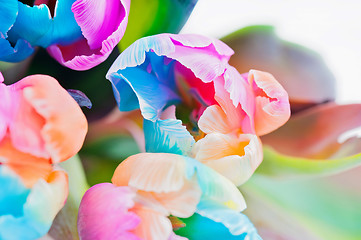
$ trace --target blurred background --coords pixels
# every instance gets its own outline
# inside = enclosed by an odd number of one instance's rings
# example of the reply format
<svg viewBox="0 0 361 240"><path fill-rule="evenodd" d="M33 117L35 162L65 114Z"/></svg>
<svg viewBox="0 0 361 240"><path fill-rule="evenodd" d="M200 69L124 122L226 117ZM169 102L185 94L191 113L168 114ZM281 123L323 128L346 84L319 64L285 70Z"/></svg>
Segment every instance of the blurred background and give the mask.
<svg viewBox="0 0 361 240"><path fill-rule="evenodd" d="M182 33L196 33L214 37L221 38L241 28L251 25L270 25L275 27L275 32L281 39L302 45L313 50L322 56L329 69L335 76L337 85L336 90L338 103L350 103L361 102L361 45L361 19L360 15L361 7L361 1L357 0L346 0L342 1L336 0L259 0L199 0L195 8L188 21L182 30Z"/></svg>

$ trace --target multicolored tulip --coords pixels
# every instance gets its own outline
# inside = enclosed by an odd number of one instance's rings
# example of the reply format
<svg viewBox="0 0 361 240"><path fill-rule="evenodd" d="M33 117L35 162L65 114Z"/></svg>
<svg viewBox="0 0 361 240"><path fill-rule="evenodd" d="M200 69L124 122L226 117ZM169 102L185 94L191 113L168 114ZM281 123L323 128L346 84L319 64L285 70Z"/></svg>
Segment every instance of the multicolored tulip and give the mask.
<svg viewBox="0 0 361 240"><path fill-rule="evenodd" d="M241 190L246 193L246 199L249 206L245 212L250 218L264 238L275 240L282 239L359 239L361 235L360 229L356 223L360 222L361 216L359 205L361 195L359 189L355 184L360 172L361 157L360 138L351 133L361 126L361 104L340 105L334 102L335 98L335 79L319 55L302 46L280 40L274 33L273 28L265 26L256 26L242 29L224 38L225 42L231 46L236 52L230 61L238 70L242 71L250 66L272 72L282 84L289 93L292 112L290 120L283 126L271 133L261 137L264 148L264 160L254 175L246 184L242 185Z"/></svg>
<svg viewBox="0 0 361 240"><path fill-rule="evenodd" d="M128 111L139 108L145 120L144 125L147 152L168 152L189 155L192 150L194 155L199 155L198 159L211 166L234 181L236 185L240 185L250 177L262 160L261 144L256 136L265 134L279 127L288 120L290 113L288 95L278 82L268 73L252 70L247 74L241 75L227 63L233 51L221 41L196 35L183 35L161 34L138 40L123 52L114 63L108 72L107 77L112 83L115 96L121 111ZM183 126L182 122L175 120L175 114L179 114L190 132L198 139L208 135L193 146L194 139ZM218 143L214 150L203 146L210 146L210 142ZM178 112L168 106L176 104ZM185 111L188 116L182 117ZM244 173L240 176L235 172Z"/></svg>
<svg viewBox="0 0 361 240"><path fill-rule="evenodd" d="M102 239L106 236L111 238L123 236L127 236L131 239L183 239L173 234L171 220L167 218L171 215L173 219L179 217L184 224L190 216L192 220L182 233L186 235L193 230L192 225L199 223L193 216L195 212L203 219L207 219L209 225L220 223L227 229L223 234L241 239L247 236L251 239L258 239L259 237L253 226L245 216L240 213L246 206L242 196L236 187L228 180L211 169L191 158L174 154L164 153L142 153L130 157L121 163L116 170L112 179L112 184L106 183L97 185L88 190L83 199L79 211L78 226L80 237L84 239ZM110 221L102 222L96 221L103 216ZM120 221L125 228L118 228ZM244 221L233 221L240 218Z"/></svg>
<svg viewBox="0 0 361 240"><path fill-rule="evenodd" d="M348 139L348 132L361 127L361 118L359 113L361 109L361 104L340 105L335 103L335 79L319 55L304 47L281 40L276 36L272 27L264 26L255 26L242 29L225 37L224 41L237 51L230 61L240 72L251 66L274 73L290 95L290 101L292 112L291 120L277 130L260 138L264 144L264 161L259 170L260 173L276 177L286 177L296 178L302 176L324 175L337 173L354 167L361 164L360 151L357 146L359 141L356 137Z"/></svg>
<svg viewBox="0 0 361 240"><path fill-rule="evenodd" d="M42 75L35 75L27 77L12 85L7 86L3 83L3 78L0 73L0 95L2 100L0 104L0 174L1 184L4 188L0 197L3 207L0 213L0 236L5 239L11 238L34 239L41 237L48 231L55 216L64 204L68 193L67 176L56 164L66 160L76 154L82 146L87 130L87 122L79 106L69 94L58 83L54 78ZM17 204L8 204L13 201Z"/></svg>
<svg viewBox="0 0 361 240"><path fill-rule="evenodd" d="M12 54L7 54L11 49L0 55L0 60L5 61L17 61L22 60L31 54L34 46L40 46L46 48L50 54L60 63L67 67L77 70L87 70L99 64L105 60L123 36L127 25L130 4L129 0L94 1L84 0L36 0L33 5L28 5L16 0L9 0L7 4L2 3L0 9L3 16L12 15L4 23L1 29L2 40L1 44L10 46L16 44Z"/></svg>

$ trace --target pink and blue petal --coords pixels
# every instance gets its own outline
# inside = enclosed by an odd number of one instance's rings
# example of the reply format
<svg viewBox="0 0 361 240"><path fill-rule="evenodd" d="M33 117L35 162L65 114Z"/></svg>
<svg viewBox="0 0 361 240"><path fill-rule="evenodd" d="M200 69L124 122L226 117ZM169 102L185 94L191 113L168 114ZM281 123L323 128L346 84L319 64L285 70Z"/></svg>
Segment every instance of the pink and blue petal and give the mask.
<svg viewBox="0 0 361 240"><path fill-rule="evenodd" d="M183 35L162 34L143 38L138 40L126 49L113 64L107 74L107 78L112 82L116 97L120 110L126 109L124 106L128 101L122 102L123 96L132 96L133 100L135 96L127 91L133 91L137 97L139 102L139 107L143 115L146 119L154 121L159 118L161 113L164 109L180 100L175 82L176 71L182 68L175 66L179 64L191 70L194 75L204 83L208 83L222 75L227 67L227 62L233 51L220 41L196 35ZM125 84L119 84L120 81L124 81L131 86L126 89L127 93L122 88ZM147 92L153 91L152 97ZM139 69L137 71L129 69Z"/></svg>
<svg viewBox="0 0 361 240"><path fill-rule="evenodd" d="M130 211L134 206L135 191L133 191L128 187L117 187L109 183L101 183L103 184L98 184L89 189L84 195L80 205L78 219L78 230L80 238L84 240L91 239L118 239L141 240L132 231L138 226L141 220L135 213ZM102 222L98 221L103 218Z"/></svg>
<svg viewBox="0 0 361 240"><path fill-rule="evenodd" d="M65 66L77 70L87 70L101 63L106 60L114 48L119 42L123 36L127 25L130 5L130 0L76 0L72 6L71 9L77 24L80 28L83 37L72 43L70 45L64 46L60 44L54 44L47 49L50 55L51 55L59 62Z"/></svg>

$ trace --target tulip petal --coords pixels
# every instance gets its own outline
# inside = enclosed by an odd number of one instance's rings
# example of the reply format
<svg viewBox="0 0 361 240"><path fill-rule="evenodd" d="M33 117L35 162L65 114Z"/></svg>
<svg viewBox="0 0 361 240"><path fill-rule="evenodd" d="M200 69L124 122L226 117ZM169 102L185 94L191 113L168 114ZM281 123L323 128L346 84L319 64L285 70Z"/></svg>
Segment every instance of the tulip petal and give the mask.
<svg viewBox="0 0 361 240"><path fill-rule="evenodd" d="M186 158L187 164L187 173L188 177L192 176L196 174L198 181L198 183L202 191L202 198L206 198L224 205L228 206L237 211L242 211L246 208L246 204L244 199L242 195L235 185L229 180L212 169L203 164L196 160L191 158Z"/></svg>
<svg viewBox="0 0 361 240"><path fill-rule="evenodd" d="M218 133L207 134L203 139L196 142L193 149L194 158L215 170L219 173L232 181L237 186L239 186L248 180L259 165L263 159L261 142L256 135L241 134L237 137L230 135L226 135Z"/></svg>
<svg viewBox="0 0 361 240"><path fill-rule="evenodd" d="M17 16L18 10L18 5L17 0L0 0L0 12L2 13L0 17L0 23L1 21L0 30L1 35L7 36L6 35L7 31L11 28L15 21Z"/></svg>
<svg viewBox="0 0 361 240"><path fill-rule="evenodd" d="M209 239L212 240L224 239L231 240L244 240L248 239L253 240L261 240L260 236L257 234L256 230L252 224L246 216L240 213L224 208L220 208L217 212L218 216L217 217L219 220L219 216L226 217L231 217L228 219L224 219L225 222L232 220L234 221L229 224L235 227L241 228L243 234L233 235L227 227L221 222L215 221L209 218L196 213L192 217L185 219L180 219L186 226L175 231L175 233L181 236L187 237L188 239L197 240Z"/></svg>
<svg viewBox="0 0 361 240"><path fill-rule="evenodd" d="M292 108L292 111L297 110L297 107L306 107L311 104L320 103L334 100L336 95L336 82L335 78L321 57L315 52L302 46L282 40L275 33L275 29L271 26L253 26L244 28L229 35L221 39L235 51L235 55L230 60L230 64L234 66L239 72L247 72L251 69L257 69L272 73L289 94Z"/></svg>
<svg viewBox="0 0 361 240"><path fill-rule="evenodd" d="M19 2L19 13L13 28L11 30L10 34L16 39L26 39L31 45L41 46L45 48L55 43L57 44L66 45L75 41L82 37L80 29L74 18L71 8L74 1L72 0L63 0L61 1L56 1L56 5L54 8L54 18L51 14L49 7L45 4L30 6Z"/></svg>
<svg viewBox="0 0 361 240"><path fill-rule="evenodd" d="M34 50L24 39L14 40L14 48L10 43L8 33L10 29L12 29L18 14L18 1L14 0L0 0L0 12L2 13L0 17L1 26L0 27L0 61L17 62L23 60L32 54Z"/></svg>
<svg viewBox="0 0 361 240"><path fill-rule="evenodd" d="M119 42L123 36L128 22L128 17L130 4L130 0L104 0L100 1L92 0L76 0L71 9L77 23L80 27L84 38L81 39L67 46L60 44L53 45L48 48L48 52L59 62L65 66L75 70L87 70L101 63L106 60L114 48Z"/></svg>
<svg viewBox="0 0 361 240"><path fill-rule="evenodd" d="M0 167L1 174L0 175L5 176L5 179L11 179L9 183L13 186L17 185L18 191L22 192L22 198L21 195L16 196L17 201L22 201L22 206L10 204L4 206L20 207L21 210L16 212L12 209L12 213L6 212L0 216L0 237L3 239L36 239L46 234L50 227L54 218L65 202L67 195L67 177L64 171L54 171L49 177L47 181L41 179L34 185L30 191L19 185L19 183L15 175L11 172L4 171L4 167ZM6 193L6 197L12 197L20 192L13 193L14 189L11 189L12 194Z"/></svg>
<svg viewBox="0 0 361 240"><path fill-rule="evenodd" d="M133 210L142 220L138 226L133 232L142 239L156 240L161 239L169 239L172 234L172 227L171 223L168 218L154 210L142 207Z"/></svg>
<svg viewBox="0 0 361 240"><path fill-rule="evenodd" d="M30 154L15 149L13 145L8 138L1 140L0 147L0 165L4 164L8 167L20 177L23 183L26 187L30 188L40 179L47 179L52 169L49 159L44 158L36 157Z"/></svg>
<svg viewBox="0 0 361 240"><path fill-rule="evenodd" d="M305 158L322 159L326 159L333 158L342 145L339 141L342 134L350 130L352 130L361 126L361 104L339 105L333 103L318 106L293 116L285 125L278 130L261 138L263 143L270 146L280 153L285 155Z"/></svg>
<svg viewBox="0 0 361 240"><path fill-rule="evenodd" d="M290 107L287 92L283 88L271 74L264 72L254 70L250 70L248 77L248 80L253 87L253 91L255 92L256 101L255 122L255 128L257 135L263 135L273 131L281 126L286 123L290 116Z"/></svg>
<svg viewBox="0 0 361 240"><path fill-rule="evenodd" d="M186 164L183 156L174 154L150 153L141 153L129 157L120 164L115 171L112 180L113 184L117 186L129 186L149 192L163 193L181 190L186 180L185 172Z"/></svg>
<svg viewBox="0 0 361 240"><path fill-rule="evenodd" d="M233 130L228 123L229 123L227 116L220 106L218 105L214 105L207 107L201 116L198 122L198 126L204 133L208 134L216 132L226 134L232 131Z"/></svg>
<svg viewBox="0 0 361 240"><path fill-rule="evenodd" d="M156 122L152 122L148 120L144 120L144 124L143 125L145 137L146 151L149 152L168 153L172 153L182 155L187 155L190 151L192 146L195 142L193 138L187 130L186 127L182 126L182 122L180 120L170 119L164 120L157 120Z"/></svg>
<svg viewBox="0 0 361 240"><path fill-rule="evenodd" d="M154 198L159 202L172 214L176 214L182 216L187 217L193 214L201 196L201 192L197 182L190 178L188 181L186 174L186 163L183 156L174 154L156 153L141 153L130 157L125 160L118 166L113 175L112 182L117 186L129 186L141 191L141 193L147 195L147 198Z"/></svg>
<svg viewBox="0 0 361 240"><path fill-rule="evenodd" d="M239 236L245 239L255 240L259 240L261 239L257 232L256 228L255 228L246 215L243 214L221 205L215 202L207 200L202 200L197 207L197 213L204 217L212 220L215 222L223 224L229 231L233 236Z"/></svg>
<svg viewBox="0 0 361 240"><path fill-rule="evenodd" d="M170 78L169 82L159 82L155 75L148 73L145 69L137 68L127 68L117 73L111 75L111 81L113 85L113 89L115 92L117 102L121 111L126 111L133 110L136 108L140 108L144 118L154 121L159 118L162 110L166 107L168 103L178 101L179 98L170 87L172 81ZM128 101L127 96L137 101L137 102L132 101L130 105L127 106ZM127 90L134 91L138 99L134 98L132 92L124 92ZM131 87L122 88L126 82ZM121 92L117 92L119 88ZM125 98L125 102L121 100Z"/></svg>
<svg viewBox="0 0 361 240"><path fill-rule="evenodd" d="M22 39L17 40L14 47L12 47L9 41L0 36L0 61L13 62L19 62L25 59L34 53L34 48L26 41Z"/></svg>
<svg viewBox="0 0 361 240"><path fill-rule="evenodd" d="M133 232L135 228L141 223L141 217L130 210L135 204L134 200L135 196L135 192L128 187L117 187L109 183L101 183L103 184L98 184L89 189L84 195L80 205L78 219L78 229L79 235L83 240L92 239L118 239L141 240ZM105 220L100 223L99 219Z"/></svg>
<svg viewBox="0 0 361 240"><path fill-rule="evenodd" d="M23 88L24 96L27 101L36 111L40 115L45 119L45 124L41 131L42 136L46 144L46 150L50 155L53 163L55 163L66 160L78 152L82 145L87 131L87 122L85 117L80 108L75 101L59 84L54 78L43 75L34 75L28 77L17 83L16 82L15 88L19 89ZM17 129L15 125L13 129Z"/></svg>
<svg viewBox="0 0 361 240"><path fill-rule="evenodd" d="M190 69L196 78L198 78L205 83L209 83L223 74L227 66L227 62L233 51L224 44L218 40L196 35L183 35L161 34L154 36L146 37L138 40L126 49L122 53L113 64L107 74L107 78L112 82L115 94L120 110L129 109L127 97L134 99L134 94L138 97L139 105L143 115L146 119L154 121L160 117L161 113L167 106L171 105L180 100L179 96L175 93L176 89L175 76L175 64L173 60L178 64ZM124 80L130 87L124 88ZM135 104L131 104L132 107L139 107ZM151 90L153 95L148 95ZM153 96L157 96L156 100Z"/></svg>

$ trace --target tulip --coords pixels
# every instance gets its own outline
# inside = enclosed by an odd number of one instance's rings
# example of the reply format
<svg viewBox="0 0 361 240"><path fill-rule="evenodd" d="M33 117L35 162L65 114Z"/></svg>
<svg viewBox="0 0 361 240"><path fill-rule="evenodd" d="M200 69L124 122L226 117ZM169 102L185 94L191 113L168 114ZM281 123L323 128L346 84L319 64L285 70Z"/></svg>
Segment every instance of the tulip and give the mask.
<svg viewBox="0 0 361 240"><path fill-rule="evenodd" d="M182 35L162 34L141 39L137 41L124 51L113 64L107 75L112 84L116 100L121 111L129 111L139 108L144 118L145 146L147 152L168 152L187 155L200 155L195 158L205 163L231 179L238 186L247 180L262 161L261 144L256 135L263 135L279 127L288 120L290 113L287 93L270 74L254 70L243 76L227 63L233 51L221 41L196 35ZM194 140L180 121L175 119L175 114L182 115L185 111L188 116L181 118L186 124L188 130L197 138L204 138L194 145ZM176 104L176 108L182 110L177 113L171 104Z"/></svg>
<svg viewBox="0 0 361 240"><path fill-rule="evenodd" d="M1 29L2 35L9 37L5 39L8 45L18 43L19 47L15 47L15 51L25 52L28 53L33 47L38 46L46 48L51 56L64 66L77 70L87 70L99 64L107 59L113 49L118 43L123 36L127 25L130 2L129 0L96 1L82 0L64 0L54 1L36 0L32 6L23 3L19 1L12 0L0 8L0 13L8 12L13 15L12 20ZM1 60L7 60L18 61L18 58L4 54ZM22 59L31 54L21 54ZM20 46L26 44L27 48Z"/></svg>
<svg viewBox="0 0 361 240"><path fill-rule="evenodd" d="M76 101L60 86L56 80L48 76L40 75L29 76L10 86L4 85L2 76L0 73L0 95L2 99L0 103L0 172L1 185L5 189L1 193L1 198L3 209L0 213L0 237L6 239L10 238L21 239L37 239L48 231L55 216L64 204L68 193L67 174L56 165L75 155L80 149L84 140L87 129L87 121Z"/></svg>
<svg viewBox="0 0 361 240"><path fill-rule="evenodd" d="M236 187L228 180L213 170L193 159L174 154L164 153L142 153L129 157L120 164L113 175L112 184L108 183L99 184L89 189L84 196L79 209L78 228L81 239L101 239L127 236L131 239L183 239L173 234L171 220L166 217L173 215L172 219L180 217L186 222L191 217L189 225L185 226L182 234L187 235L192 229L193 224L199 224L198 220L194 220L192 216L197 212L195 216L207 219L208 226L220 224L225 228L222 236L227 238L227 236L242 239L247 236L251 239L257 239L258 235L253 226L246 217L239 212L246 208L242 196ZM99 218L109 219L105 222L98 222ZM244 221L233 221L240 218Z"/></svg>
<svg viewBox="0 0 361 240"><path fill-rule="evenodd" d="M283 126L271 133L261 137L264 148L264 160L251 179L241 187L246 196L249 207L245 212L255 224L262 237L273 240L284 239L359 239L361 235L357 224L361 218L361 214L359 210L360 195L359 188L354 184L359 176L361 159L360 139L352 135L351 131L359 128L361 123L360 113L361 105L357 104L340 105L335 103L335 79L319 55L301 46L281 40L275 35L272 28L263 26L247 27L224 38L225 42L235 50L235 54L230 61L240 72L250 66L270 72L275 75L289 93L292 112L290 120Z"/></svg>
<svg viewBox="0 0 361 240"><path fill-rule="evenodd" d="M280 178L285 177L297 178L302 176L329 175L352 168L361 164L360 152L357 148L357 138L348 138L348 132L361 126L360 116L361 104L339 105L334 103L335 95L335 79L323 62L322 58L315 53L303 47L280 40L274 33L272 27L262 26L255 26L242 29L223 38L236 52L230 61L238 70L242 71L250 65L274 73L289 93L292 112L291 120L277 130L260 138L264 144L264 165L259 169L259 173ZM273 53L266 55L263 53Z"/></svg>

